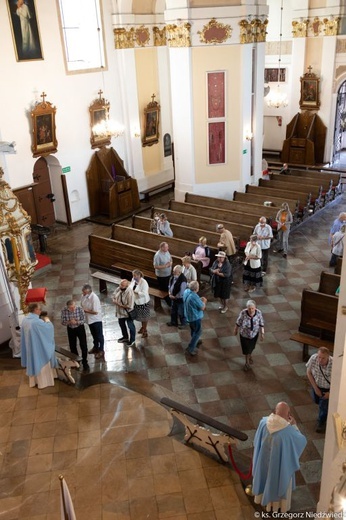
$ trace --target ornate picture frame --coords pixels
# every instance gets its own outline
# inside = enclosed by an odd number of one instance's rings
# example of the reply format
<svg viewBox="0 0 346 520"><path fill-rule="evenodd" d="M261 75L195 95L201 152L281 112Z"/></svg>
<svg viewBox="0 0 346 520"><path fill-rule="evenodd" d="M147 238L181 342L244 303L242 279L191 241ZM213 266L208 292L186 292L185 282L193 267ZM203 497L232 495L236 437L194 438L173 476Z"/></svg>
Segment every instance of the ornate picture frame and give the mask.
<svg viewBox="0 0 346 520"><path fill-rule="evenodd" d="M56 138L56 131L55 120L56 108L49 102L45 101L46 94L43 92L41 96L43 98L43 102L37 104L31 113L32 121L33 143L32 147L33 157L37 157L46 156L57 152L57 148L58 142Z"/></svg>
<svg viewBox="0 0 346 520"><path fill-rule="evenodd" d="M311 72L311 67L309 67L309 72L305 74L300 79L301 84L300 97L299 105L301 109L308 110L318 110L320 107L319 88L320 78L317 77L317 75Z"/></svg>
<svg viewBox="0 0 346 520"><path fill-rule="evenodd" d="M159 142L159 135L160 113L160 107L159 103L155 101L155 94L152 95L152 100L147 106L144 110L144 129L142 143L143 147L147 146L151 146Z"/></svg>
<svg viewBox="0 0 346 520"><path fill-rule="evenodd" d="M43 56L35 4L35 0L25 0L25 3L21 0L17 2L10 0L6 0L9 16L15 51L16 59L19 62L23 61L42 60ZM20 7L17 5L21 3Z"/></svg>
<svg viewBox="0 0 346 520"><path fill-rule="evenodd" d="M94 132L95 126L109 119L109 114L110 106L109 102L102 98L102 91L99 91L99 98L94 100L89 107L90 120L91 138L90 136L91 149L100 148L104 146L109 146L111 143L111 137L109 133L97 134Z"/></svg>

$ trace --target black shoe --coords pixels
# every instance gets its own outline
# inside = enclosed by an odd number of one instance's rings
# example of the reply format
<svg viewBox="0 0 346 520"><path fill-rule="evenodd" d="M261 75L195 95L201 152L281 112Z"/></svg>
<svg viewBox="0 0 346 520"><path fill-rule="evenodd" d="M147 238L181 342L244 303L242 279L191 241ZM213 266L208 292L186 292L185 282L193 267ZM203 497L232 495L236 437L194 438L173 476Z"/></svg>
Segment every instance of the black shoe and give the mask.
<svg viewBox="0 0 346 520"><path fill-rule="evenodd" d="M283 249L275 249L274 248L273 253L278 253L283 252Z"/></svg>
<svg viewBox="0 0 346 520"><path fill-rule="evenodd" d="M83 373L88 373L90 372L90 368L88 364L86 363L87 364L83 364Z"/></svg>
<svg viewBox="0 0 346 520"><path fill-rule="evenodd" d="M104 351L98 351L95 355L95 359L98 359L105 360L105 356Z"/></svg>
<svg viewBox="0 0 346 520"><path fill-rule="evenodd" d="M92 348L92 349L87 352L90 354L95 354L99 352L99 349L95 347Z"/></svg>
<svg viewBox="0 0 346 520"><path fill-rule="evenodd" d="M116 341L119 343L123 343L128 342L128 339L123 337L120 338Z"/></svg>
<svg viewBox="0 0 346 520"><path fill-rule="evenodd" d="M178 329L181 330L185 329L185 325L180 325L179 324Z"/></svg>
<svg viewBox="0 0 346 520"><path fill-rule="evenodd" d="M177 324L174 324L170 322L166 323L167 326L172 327L177 327Z"/></svg>
<svg viewBox="0 0 346 520"><path fill-rule="evenodd" d="M196 343L196 348L199 348L202 343L203 343L202 340L198 340L197 345Z"/></svg>
<svg viewBox="0 0 346 520"><path fill-rule="evenodd" d="M325 433L326 429L326 423L324 422L318 422L317 428L316 428L315 432L318 433Z"/></svg>
<svg viewBox="0 0 346 520"><path fill-rule="evenodd" d="M285 253L284 252L282 256L284 257L282 258L287 258L287 254Z"/></svg>

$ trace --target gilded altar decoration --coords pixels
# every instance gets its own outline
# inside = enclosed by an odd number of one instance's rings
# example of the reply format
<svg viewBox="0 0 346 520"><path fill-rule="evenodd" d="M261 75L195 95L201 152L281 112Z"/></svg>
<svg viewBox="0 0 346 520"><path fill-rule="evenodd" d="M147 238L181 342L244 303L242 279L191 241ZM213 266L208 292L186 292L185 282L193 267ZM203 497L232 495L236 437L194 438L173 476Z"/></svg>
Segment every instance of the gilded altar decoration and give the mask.
<svg viewBox="0 0 346 520"><path fill-rule="evenodd" d="M166 35L167 45L170 47L191 47L191 39L190 34L191 24L187 22L179 25L174 24L170 24L166 26Z"/></svg>
<svg viewBox="0 0 346 520"><path fill-rule="evenodd" d="M266 32L268 21L267 19L263 20L259 19L260 18L256 18L252 20L248 19L243 19L239 22L240 30L240 43L243 44L258 42L266 42L266 36L267 32Z"/></svg>
<svg viewBox="0 0 346 520"><path fill-rule="evenodd" d="M149 29L142 25L142 26L136 29L135 32L135 40L138 46L143 47L144 47L149 43L150 39L150 34Z"/></svg>
<svg viewBox="0 0 346 520"><path fill-rule="evenodd" d="M319 91L319 86L320 78L316 74L312 73L312 68L310 65L308 68L308 72L300 78L301 85L301 89L299 105L302 110L318 110L320 106Z"/></svg>
<svg viewBox="0 0 346 520"><path fill-rule="evenodd" d="M314 21L310 21L310 27L313 33L313 37L314 35L315 37L320 35L323 23L322 20L319 19L319 17L316 17L312 20Z"/></svg>
<svg viewBox="0 0 346 520"><path fill-rule="evenodd" d="M153 30L154 42L154 46L166 46L166 27L160 28L154 25Z"/></svg>
<svg viewBox="0 0 346 520"><path fill-rule="evenodd" d="M294 38L302 37L306 37L308 36L308 32L309 20L307 19L297 22L299 21L292 21L292 34Z"/></svg>
<svg viewBox="0 0 346 520"><path fill-rule="evenodd" d="M20 298L21 308L24 312L26 309L25 301L27 292L37 261L34 252L31 237L30 218L12 191L9 185L2 179L4 172L0 166L0 235L2 254L6 271L9 281L15 283L18 287Z"/></svg>
<svg viewBox="0 0 346 520"><path fill-rule="evenodd" d="M115 49L121 49L134 48L135 44L135 34L134 36L135 31L134 28L127 29L123 28L116 28L113 30L114 38Z"/></svg>
<svg viewBox="0 0 346 520"><path fill-rule="evenodd" d="M232 36L232 29L230 25L226 25L216 21L213 17L207 24L203 26L203 30L197 32L200 36L200 42L208 44L222 43Z"/></svg>
<svg viewBox="0 0 346 520"><path fill-rule="evenodd" d="M329 19L325 18L323 19L324 29L324 34L327 36L334 36L338 35L339 27L340 17L336 18L332 17Z"/></svg>
<svg viewBox="0 0 346 520"><path fill-rule="evenodd" d="M160 108L159 103L155 99L155 94L152 94L151 101L144 110L144 129L142 143L143 147L152 145L158 143L159 139Z"/></svg>
<svg viewBox="0 0 346 520"><path fill-rule="evenodd" d="M41 96L43 100L41 103L37 103L31 113L32 123L33 142L32 147L33 157L43 157L57 152L57 148L58 142L56 138L56 131L55 120L56 108L49 102L45 100L46 96L45 92L42 92Z"/></svg>

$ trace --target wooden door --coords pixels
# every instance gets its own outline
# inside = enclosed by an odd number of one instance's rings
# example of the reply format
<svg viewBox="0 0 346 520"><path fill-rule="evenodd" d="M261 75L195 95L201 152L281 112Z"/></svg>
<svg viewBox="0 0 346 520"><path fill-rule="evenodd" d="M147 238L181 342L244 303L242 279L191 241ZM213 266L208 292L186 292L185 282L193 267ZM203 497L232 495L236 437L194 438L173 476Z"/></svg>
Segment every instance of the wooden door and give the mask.
<svg viewBox="0 0 346 520"><path fill-rule="evenodd" d="M33 189L37 216L37 224L49 227L55 225L55 215L53 203L53 196L49 173L47 164L44 158L39 158L34 165L33 178L35 184Z"/></svg>

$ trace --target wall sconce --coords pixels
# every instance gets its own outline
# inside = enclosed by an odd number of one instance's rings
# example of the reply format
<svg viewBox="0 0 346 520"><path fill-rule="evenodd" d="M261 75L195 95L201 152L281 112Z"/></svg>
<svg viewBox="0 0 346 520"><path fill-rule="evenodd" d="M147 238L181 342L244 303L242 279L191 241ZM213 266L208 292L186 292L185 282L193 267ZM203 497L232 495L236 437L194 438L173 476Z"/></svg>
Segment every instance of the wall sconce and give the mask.
<svg viewBox="0 0 346 520"><path fill-rule="evenodd" d="M250 130L246 130L245 135L245 139L249 141L251 141L253 138L253 134Z"/></svg>

